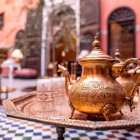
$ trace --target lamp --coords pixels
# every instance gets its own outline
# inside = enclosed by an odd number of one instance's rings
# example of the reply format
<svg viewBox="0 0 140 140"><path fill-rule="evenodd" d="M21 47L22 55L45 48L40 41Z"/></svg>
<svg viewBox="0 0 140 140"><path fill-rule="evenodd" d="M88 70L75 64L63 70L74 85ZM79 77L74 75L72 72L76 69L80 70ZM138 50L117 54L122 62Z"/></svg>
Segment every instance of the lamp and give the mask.
<svg viewBox="0 0 140 140"><path fill-rule="evenodd" d="M15 67L18 68L20 68L20 64L19 64L21 59L23 59L23 55L20 49L14 49L13 51L9 53L9 59L6 60L1 66L1 68L7 68L8 66L8 76L9 80L8 81L9 83L7 87L1 87L0 90L2 92L10 92L16 90L14 89L16 88L12 87L13 79L13 72Z"/></svg>
<svg viewBox="0 0 140 140"><path fill-rule="evenodd" d="M20 49L16 49L14 50L13 50L11 54L11 58L17 63L22 59L23 59L23 54Z"/></svg>

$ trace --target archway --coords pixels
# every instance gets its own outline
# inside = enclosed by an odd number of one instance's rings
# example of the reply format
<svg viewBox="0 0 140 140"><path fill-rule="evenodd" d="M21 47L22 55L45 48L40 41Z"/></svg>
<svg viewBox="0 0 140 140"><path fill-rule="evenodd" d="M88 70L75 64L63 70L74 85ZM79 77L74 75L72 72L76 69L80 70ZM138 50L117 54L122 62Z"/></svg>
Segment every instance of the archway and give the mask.
<svg viewBox="0 0 140 140"><path fill-rule="evenodd" d="M121 58L125 60L126 59L131 57L135 57L135 14L132 9L131 9L127 7L122 7L115 9L110 15L108 19L108 52L112 57L116 57L114 56L116 49L119 49L121 56Z"/></svg>
<svg viewBox="0 0 140 140"><path fill-rule="evenodd" d="M62 3L62 4L55 5L55 6L53 10L49 16L48 29L48 35L51 35L53 41L50 43L51 49L50 51L51 55L50 57L52 62L57 61L58 63L62 63L64 58L66 62L67 61L75 61L76 59L77 41L76 30L76 22L75 11L70 7L72 6L68 5ZM65 58L62 56L62 52L66 53L65 54Z"/></svg>

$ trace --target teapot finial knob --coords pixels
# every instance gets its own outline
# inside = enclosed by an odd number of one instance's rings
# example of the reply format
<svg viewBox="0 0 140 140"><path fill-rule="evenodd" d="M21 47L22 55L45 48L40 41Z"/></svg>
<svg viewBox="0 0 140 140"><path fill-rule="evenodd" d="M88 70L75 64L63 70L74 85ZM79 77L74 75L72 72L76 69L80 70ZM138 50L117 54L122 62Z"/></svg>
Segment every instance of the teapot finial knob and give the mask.
<svg viewBox="0 0 140 140"><path fill-rule="evenodd" d="M92 44L95 50L96 49L100 49L100 41L98 40L98 36L95 36L94 38L94 42Z"/></svg>
<svg viewBox="0 0 140 140"><path fill-rule="evenodd" d="M114 59L120 59L120 54L119 49L116 49L115 56L116 58Z"/></svg>

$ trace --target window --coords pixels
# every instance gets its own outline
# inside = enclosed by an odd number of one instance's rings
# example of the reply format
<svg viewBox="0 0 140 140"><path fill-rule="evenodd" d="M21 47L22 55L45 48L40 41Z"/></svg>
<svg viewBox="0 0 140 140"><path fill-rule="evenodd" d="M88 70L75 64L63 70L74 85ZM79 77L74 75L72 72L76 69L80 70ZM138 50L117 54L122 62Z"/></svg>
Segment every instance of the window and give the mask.
<svg viewBox="0 0 140 140"><path fill-rule="evenodd" d="M0 29L2 29L4 24L4 13L1 13L0 16Z"/></svg>

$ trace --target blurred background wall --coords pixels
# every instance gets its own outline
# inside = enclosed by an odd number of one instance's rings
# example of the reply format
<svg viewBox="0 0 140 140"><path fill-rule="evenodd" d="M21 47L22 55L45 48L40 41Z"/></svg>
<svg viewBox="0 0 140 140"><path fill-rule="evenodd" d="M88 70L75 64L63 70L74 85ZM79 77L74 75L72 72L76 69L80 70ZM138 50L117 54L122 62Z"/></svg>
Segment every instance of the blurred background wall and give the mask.
<svg viewBox="0 0 140 140"><path fill-rule="evenodd" d="M46 70L48 66L51 62L58 61L60 64L63 60L61 59L66 59L66 61L73 61L77 60L79 54L83 49L88 51L92 50L92 42L95 35L98 35L101 41L101 46L104 51L113 57L115 52L118 47L122 56L124 60L130 57L140 57L140 51L139 47L140 41L140 22L139 5L137 0L74 0L70 1L66 0L23 0L0 0L0 49L7 48L15 47L21 49L24 55L24 58L22 64L23 67L34 68L40 73L41 69L45 69L42 72L44 76ZM65 55L61 56L63 51L65 51Z"/></svg>
<svg viewBox="0 0 140 140"><path fill-rule="evenodd" d="M140 18L139 9L139 5L137 0L106 0L100 0L100 25L101 41L102 47L104 51L108 53L108 44L109 44L108 40L109 36L108 29L108 19L110 15L114 10L125 7L130 8L133 12L135 17L134 22L135 22L134 25L132 25L134 29L133 40L131 41L134 41L133 48L133 50L135 50L133 57L139 57L140 55L140 51L139 47L140 41ZM127 20L127 19L125 20L125 14L127 14L127 11L126 13L122 11L123 12L118 13L118 15L124 14L123 15L123 21L128 21ZM131 26L130 28L132 28ZM117 22L117 19L116 20Z"/></svg>

